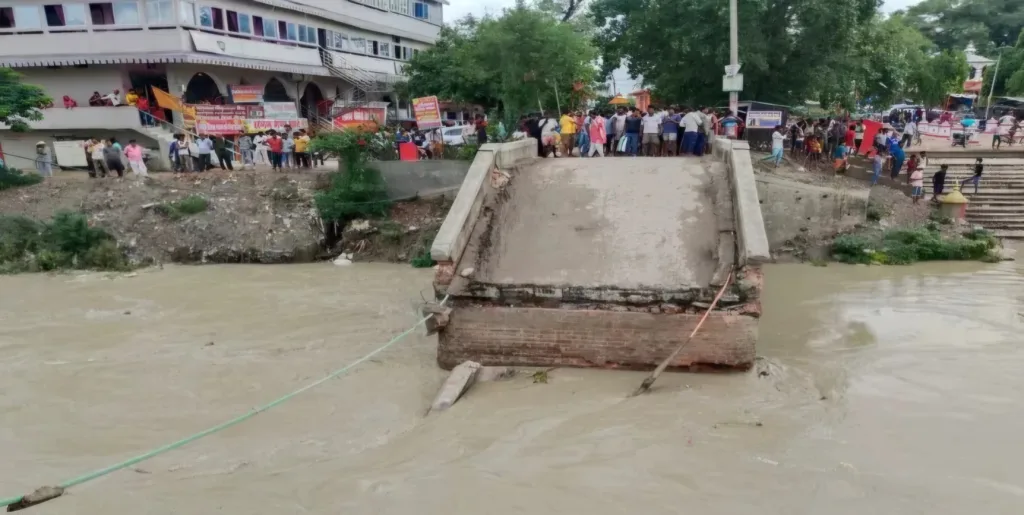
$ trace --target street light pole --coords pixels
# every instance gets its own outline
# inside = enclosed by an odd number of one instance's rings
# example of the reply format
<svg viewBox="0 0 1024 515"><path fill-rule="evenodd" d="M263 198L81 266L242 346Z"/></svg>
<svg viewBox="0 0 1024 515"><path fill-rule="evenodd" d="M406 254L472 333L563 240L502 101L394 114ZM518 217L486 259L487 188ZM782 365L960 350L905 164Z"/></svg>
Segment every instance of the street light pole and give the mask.
<svg viewBox="0 0 1024 515"><path fill-rule="evenodd" d="M999 66L1001 62L1001 57L1003 52L1001 48L999 54L997 58L997 64L993 76L992 83L990 86L990 91L988 96L985 114L985 120L987 121L989 117L989 112L996 82L998 78Z"/></svg>
<svg viewBox="0 0 1024 515"><path fill-rule="evenodd" d="M730 16L730 65L735 66L739 64L738 57L738 13L737 0L729 0ZM729 91L729 111L734 114L738 112L738 105L739 91Z"/></svg>

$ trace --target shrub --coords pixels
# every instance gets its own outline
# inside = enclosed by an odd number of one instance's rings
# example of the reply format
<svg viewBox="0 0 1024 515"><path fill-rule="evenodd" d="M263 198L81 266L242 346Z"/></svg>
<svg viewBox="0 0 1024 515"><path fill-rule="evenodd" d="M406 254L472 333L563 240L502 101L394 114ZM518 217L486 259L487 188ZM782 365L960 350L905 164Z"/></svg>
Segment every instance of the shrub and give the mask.
<svg viewBox="0 0 1024 515"><path fill-rule="evenodd" d="M420 240L414 250L410 263L415 268L429 268L437 264L432 258L430 254L430 250L434 239L436 235L436 231L432 232L426 232L421 235Z"/></svg>
<svg viewBox="0 0 1024 515"><path fill-rule="evenodd" d="M197 195L190 195L180 200L155 206L156 211L174 220L179 220L188 216L202 212L208 208L209 204L208 200L201 196Z"/></svg>
<svg viewBox="0 0 1024 515"><path fill-rule="evenodd" d="M374 135L352 130L346 130L318 136L312 143L314 149L333 153L339 155L339 171L330 175L330 187L315 194L315 204L322 218L327 222L345 223L351 219L365 217L371 218L385 216L390 207L383 178L380 172L367 163L370 138Z"/></svg>
<svg viewBox="0 0 1024 515"><path fill-rule="evenodd" d="M20 170L0 165L0 191L16 187L32 185L37 184L43 181L43 177L37 174L23 174Z"/></svg>
<svg viewBox="0 0 1024 515"><path fill-rule="evenodd" d="M873 263L903 265L923 261L952 260L987 260L991 254L991 250L998 244L998 239L986 233L979 232L971 237L959 237L945 238L938 232L923 227L912 229L896 229L885 232L874 238L858 235L843 235L835 239L832 245L832 254L835 259L842 262L861 264Z"/></svg>
<svg viewBox="0 0 1024 515"><path fill-rule="evenodd" d="M90 227L84 215L75 213L60 212L49 223L43 223L19 216L0 216L0 273L50 271L76 268L106 270L123 270L128 268L128 263L111 235L99 228Z"/></svg>
<svg viewBox="0 0 1024 515"><path fill-rule="evenodd" d="M884 214L882 210L874 203L869 203L866 209L866 219L869 221L875 222L879 221L883 218Z"/></svg>
<svg viewBox="0 0 1024 515"><path fill-rule="evenodd" d="M937 223L943 225L950 225L954 222L951 218L944 216L938 209L933 209L929 214L929 220Z"/></svg>

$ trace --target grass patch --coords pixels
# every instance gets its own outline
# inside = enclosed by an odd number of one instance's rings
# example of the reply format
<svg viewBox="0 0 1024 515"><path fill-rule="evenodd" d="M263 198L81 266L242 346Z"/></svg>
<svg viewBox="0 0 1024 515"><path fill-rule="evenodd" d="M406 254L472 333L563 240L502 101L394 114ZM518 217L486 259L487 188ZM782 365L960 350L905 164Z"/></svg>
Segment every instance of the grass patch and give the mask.
<svg viewBox="0 0 1024 515"><path fill-rule="evenodd" d="M180 200L157 205L154 209L165 216L174 220L179 220L191 215L200 213L206 211L209 205L208 200L201 196L197 195L190 195Z"/></svg>
<svg viewBox="0 0 1024 515"><path fill-rule="evenodd" d="M104 230L89 226L86 216L76 213L60 212L50 222L41 222L20 216L0 216L0 273L9 273L51 271L72 269L115 270L128 270L130 266L111 235Z"/></svg>
<svg viewBox="0 0 1024 515"><path fill-rule="evenodd" d="M429 231L422 234L418 243L412 253L412 257L409 263L415 268L428 268L433 267L437 263L431 258L430 251L434 239L436 235L436 231Z"/></svg>
<svg viewBox="0 0 1024 515"><path fill-rule="evenodd" d="M0 191L12 188L32 185L37 184L43 181L43 177L37 174L25 174L17 169L0 166Z"/></svg>
<svg viewBox="0 0 1024 515"><path fill-rule="evenodd" d="M866 211L866 220L873 222L878 222L884 217L885 213L878 205L872 202L869 202Z"/></svg>
<svg viewBox="0 0 1024 515"><path fill-rule="evenodd" d="M929 221L931 221L941 225L951 225L954 221L948 217L943 215L938 209L933 209L929 214Z"/></svg>
<svg viewBox="0 0 1024 515"><path fill-rule="evenodd" d="M879 264L904 265L922 261L961 260L989 260L994 256L993 250L1000 244L998 238L984 230L972 231L961 236L944 237L930 226L911 229L896 229L885 231L875 235L853 234L841 235L833 241L831 249L833 259L841 262L855 264Z"/></svg>

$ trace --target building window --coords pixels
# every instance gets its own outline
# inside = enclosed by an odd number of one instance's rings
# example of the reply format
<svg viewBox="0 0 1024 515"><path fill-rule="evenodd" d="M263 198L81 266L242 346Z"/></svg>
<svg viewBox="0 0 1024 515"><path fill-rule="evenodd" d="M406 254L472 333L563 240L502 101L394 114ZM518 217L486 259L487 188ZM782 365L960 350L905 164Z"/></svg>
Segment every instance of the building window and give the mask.
<svg viewBox="0 0 1024 515"><path fill-rule="evenodd" d="M174 25L173 8L173 0L147 0L146 5L146 16L148 25Z"/></svg>
<svg viewBox="0 0 1024 515"><path fill-rule="evenodd" d="M415 49L413 49L413 57L415 57L420 51L421 50Z"/></svg>
<svg viewBox="0 0 1024 515"><path fill-rule="evenodd" d="M376 41L371 41L369 47L369 53L372 55L379 55L379 43Z"/></svg>
<svg viewBox="0 0 1024 515"><path fill-rule="evenodd" d="M14 7L4 7L0 8L0 29L42 29L42 20L38 6L16 6Z"/></svg>
<svg viewBox="0 0 1024 515"><path fill-rule="evenodd" d="M192 26L196 26L195 13L195 6L194 2L182 0L179 5L179 14L182 25Z"/></svg>
<svg viewBox="0 0 1024 515"><path fill-rule="evenodd" d="M295 23L287 23L287 40L294 41L298 41L298 34L297 27Z"/></svg>
<svg viewBox="0 0 1024 515"><path fill-rule="evenodd" d="M278 32L278 21L271 19L263 19L263 36L266 38L276 39L279 37Z"/></svg>
<svg viewBox="0 0 1024 515"><path fill-rule="evenodd" d="M86 12L85 5L81 4L58 4L56 5L44 5L44 12L48 27L81 26L86 25Z"/></svg>
<svg viewBox="0 0 1024 515"><path fill-rule="evenodd" d="M351 50L356 53L363 54L367 54L367 40L364 38L351 38Z"/></svg>
<svg viewBox="0 0 1024 515"><path fill-rule="evenodd" d="M380 56L385 57L391 57L390 48L390 43L382 42L379 45L379 52Z"/></svg>
<svg viewBox="0 0 1024 515"><path fill-rule="evenodd" d="M137 2L116 2L114 3L89 3L90 17L93 25L115 25L136 26L140 25L140 16Z"/></svg>
<svg viewBox="0 0 1024 515"><path fill-rule="evenodd" d="M317 36L317 28L310 26L306 27L308 41L311 43L316 44L318 43Z"/></svg>
<svg viewBox="0 0 1024 515"><path fill-rule="evenodd" d="M239 32L238 21L238 17L237 12L228 10L230 11L226 11L227 29L230 32Z"/></svg>
<svg viewBox="0 0 1024 515"><path fill-rule="evenodd" d="M428 4L422 2L414 2L414 16L419 19L429 19L429 11Z"/></svg>
<svg viewBox="0 0 1024 515"><path fill-rule="evenodd" d="M207 6L200 6L199 9L199 25L203 27L212 28L213 26L213 15L212 8Z"/></svg>
<svg viewBox="0 0 1024 515"><path fill-rule="evenodd" d="M264 36L264 21L262 16L252 16L253 30L254 35L259 36Z"/></svg>
<svg viewBox="0 0 1024 515"><path fill-rule="evenodd" d="M305 25L298 25L298 39L300 42L309 43L307 28Z"/></svg>
<svg viewBox="0 0 1024 515"><path fill-rule="evenodd" d="M390 10L397 13L402 14L408 15L409 13L410 0L390 0Z"/></svg>
<svg viewBox="0 0 1024 515"><path fill-rule="evenodd" d="M239 32L247 34L252 34L252 24L251 19L249 14L238 14L238 22Z"/></svg>

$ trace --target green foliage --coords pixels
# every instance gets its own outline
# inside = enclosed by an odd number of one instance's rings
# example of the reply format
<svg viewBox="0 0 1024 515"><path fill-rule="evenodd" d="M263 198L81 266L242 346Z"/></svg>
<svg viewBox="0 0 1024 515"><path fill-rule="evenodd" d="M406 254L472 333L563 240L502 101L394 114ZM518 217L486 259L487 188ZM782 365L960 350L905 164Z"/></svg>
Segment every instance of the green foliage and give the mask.
<svg viewBox="0 0 1024 515"><path fill-rule="evenodd" d="M983 91L987 93L991 90L994 80L995 82L994 95L998 96L1011 95L1024 95L1024 30L1021 30L1014 46L1000 50L1002 56L999 65L998 77L995 76L996 65L988 66L985 71L984 76ZM994 59L998 58L999 54L989 57Z"/></svg>
<svg viewBox="0 0 1024 515"><path fill-rule="evenodd" d="M0 191L11 188L32 185L42 182L43 178L37 174L25 174L17 169L0 166Z"/></svg>
<svg viewBox="0 0 1024 515"><path fill-rule="evenodd" d="M983 231L964 237L943 237L939 232L922 227L913 229L896 229L887 231L875 236L848 234L837 237L832 244L832 255L837 261L854 264L868 264L872 263L896 265L911 264L920 261L955 260L987 260L993 255L992 251L998 244L998 239Z"/></svg>
<svg viewBox="0 0 1024 515"><path fill-rule="evenodd" d="M433 267L436 263L432 258L430 254L430 249L437 232L426 232L421 235L420 241L413 250L410 264L415 268L428 268Z"/></svg>
<svg viewBox="0 0 1024 515"><path fill-rule="evenodd" d="M73 269L124 270L130 268L124 256L111 236L102 229L91 227L83 214L60 212L47 224L19 216L0 216L0 273L8 273Z"/></svg>
<svg viewBox="0 0 1024 515"><path fill-rule="evenodd" d="M981 54L995 58L993 54L996 47L1013 45L1024 26L1024 4L1017 0L923 0L907 10L906 15L911 25L918 29L942 50L963 51L969 43L974 43Z"/></svg>
<svg viewBox="0 0 1024 515"><path fill-rule="evenodd" d="M339 172L331 174L330 187L315 194L315 204L321 216L325 221L343 223L355 218L386 216L390 206L383 178L379 171L368 165L369 147L373 135L357 131L348 130L320 135L312 141L312 148L318 151L332 152L340 157Z"/></svg>
<svg viewBox="0 0 1024 515"><path fill-rule="evenodd" d="M866 218L868 221L877 222L881 220L884 216L883 210L876 203L870 202L869 203L866 209Z"/></svg>
<svg viewBox="0 0 1024 515"><path fill-rule="evenodd" d="M941 225L950 225L954 222L952 219L942 214L940 210L934 209L929 214L929 220L937 223Z"/></svg>
<svg viewBox="0 0 1024 515"><path fill-rule="evenodd" d="M551 111L556 107L556 94L563 107L582 100L574 94L573 83L580 82L588 86L595 77L594 61L596 52L587 35L572 23L562 23L552 11L529 7L522 2L497 17L465 18L443 29L435 46L419 53L406 65L405 72L409 79L400 89L406 96L416 97L434 95L449 101L473 103L491 107L500 105L503 111L517 114L536 109L539 103ZM564 2L547 2L542 7L555 9Z"/></svg>
<svg viewBox="0 0 1024 515"><path fill-rule="evenodd" d="M455 159L467 161L472 161L475 157L479 149L479 145L473 144L467 144L456 147L456 154Z"/></svg>
<svg viewBox="0 0 1024 515"><path fill-rule="evenodd" d="M0 68L0 124L10 125L10 130L17 132L23 132L29 129L27 121L37 121L43 119L40 110L52 102L52 101L39 86L25 84L21 83L21 75L9 68Z"/></svg>
<svg viewBox="0 0 1024 515"><path fill-rule="evenodd" d="M207 209L209 204L207 199L199 195L190 195L180 200L158 205L155 209L162 214L173 220L179 220L191 215L203 212Z"/></svg>
<svg viewBox="0 0 1024 515"><path fill-rule="evenodd" d="M820 100L823 105L831 105L836 101L852 102L856 63L851 58L859 41L858 30L875 15L877 0L853 0L845 2L832 2L825 0L777 0L769 2L746 0L739 3L739 61L743 64L744 84L743 97L782 104L801 105L808 99ZM602 53L603 71L606 75L625 61L632 76L643 76L645 83L653 87L659 97L669 102L722 106L726 95L721 90L722 66L729 62L729 2L701 0L593 0L590 11L597 27L596 40Z"/></svg>

